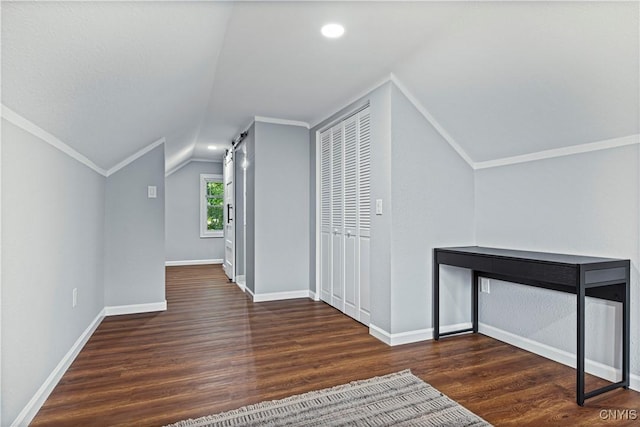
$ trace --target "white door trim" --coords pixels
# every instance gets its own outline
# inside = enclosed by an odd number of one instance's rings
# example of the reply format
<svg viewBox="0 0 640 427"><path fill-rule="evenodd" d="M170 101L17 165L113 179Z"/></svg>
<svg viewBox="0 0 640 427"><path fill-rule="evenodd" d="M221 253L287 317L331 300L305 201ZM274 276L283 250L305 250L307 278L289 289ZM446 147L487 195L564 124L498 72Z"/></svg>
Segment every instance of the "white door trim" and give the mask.
<svg viewBox="0 0 640 427"><path fill-rule="evenodd" d="M321 234L320 236L321 226L320 222L321 200L321 154L320 131L315 131L316 167L315 173L316 177L315 185L316 189L315 230L315 285L315 296L319 301L321 292L320 285L320 273L321 263L320 244Z"/></svg>

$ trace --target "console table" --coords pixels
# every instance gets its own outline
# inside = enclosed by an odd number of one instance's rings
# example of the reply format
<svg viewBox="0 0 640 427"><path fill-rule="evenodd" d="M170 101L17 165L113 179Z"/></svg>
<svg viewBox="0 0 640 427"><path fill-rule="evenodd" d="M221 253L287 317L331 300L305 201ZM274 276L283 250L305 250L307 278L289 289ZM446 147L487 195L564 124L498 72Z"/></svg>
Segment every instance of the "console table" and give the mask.
<svg viewBox="0 0 640 427"><path fill-rule="evenodd" d="M584 400L618 388L629 388L630 350L630 260L534 252L472 246L467 247L435 248L433 254L433 336L436 341L441 337L466 332L478 333L478 278L484 277L569 293L577 294L577 363L576 398L578 405L583 406ZM622 381L585 393L585 296L593 297L622 303ZM440 265L456 266L472 270L472 328L443 333L439 332L439 273Z"/></svg>

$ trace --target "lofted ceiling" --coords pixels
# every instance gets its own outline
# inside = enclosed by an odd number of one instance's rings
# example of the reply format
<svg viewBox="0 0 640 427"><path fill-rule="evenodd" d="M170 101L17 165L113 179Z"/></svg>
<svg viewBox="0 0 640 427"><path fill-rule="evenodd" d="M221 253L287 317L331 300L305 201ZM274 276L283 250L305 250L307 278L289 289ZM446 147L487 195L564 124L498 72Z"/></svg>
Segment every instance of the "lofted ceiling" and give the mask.
<svg viewBox="0 0 640 427"><path fill-rule="evenodd" d="M164 137L167 171L190 159L221 159L223 149L256 115L305 122L313 125L393 74L475 163L640 133L639 2L241 2L189 1L101 2L2 2L2 104L50 133L105 170ZM332 41L321 36L320 26L335 20L347 29L343 38Z"/></svg>

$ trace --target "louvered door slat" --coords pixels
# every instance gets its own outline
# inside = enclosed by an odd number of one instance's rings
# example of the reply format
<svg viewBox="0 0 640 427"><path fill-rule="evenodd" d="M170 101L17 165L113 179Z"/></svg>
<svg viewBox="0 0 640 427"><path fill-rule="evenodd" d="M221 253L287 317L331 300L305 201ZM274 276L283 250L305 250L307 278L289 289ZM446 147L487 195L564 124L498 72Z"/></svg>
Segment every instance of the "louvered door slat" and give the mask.
<svg viewBox="0 0 640 427"><path fill-rule="evenodd" d="M344 125L344 147L345 151L344 168L344 225L348 232L355 232L357 224L357 152L356 125L356 117L354 116L346 121Z"/></svg>
<svg viewBox="0 0 640 427"><path fill-rule="evenodd" d="M331 129L332 143L332 172L331 176L332 182L332 228L338 228L342 227L343 215L343 208L342 199L343 195L342 186L342 165L343 167L342 148L343 139L342 130L342 126L339 125Z"/></svg>
<svg viewBox="0 0 640 427"><path fill-rule="evenodd" d="M359 172L359 225L361 231L370 231L371 225L371 145L370 122L370 115L368 109L359 114L358 127L359 141Z"/></svg>
<svg viewBox="0 0 640 427"><path fill-rule="evenodd" d="M331 226L331 134L329 129L321 134L321 226L328 230Z"/></svg>

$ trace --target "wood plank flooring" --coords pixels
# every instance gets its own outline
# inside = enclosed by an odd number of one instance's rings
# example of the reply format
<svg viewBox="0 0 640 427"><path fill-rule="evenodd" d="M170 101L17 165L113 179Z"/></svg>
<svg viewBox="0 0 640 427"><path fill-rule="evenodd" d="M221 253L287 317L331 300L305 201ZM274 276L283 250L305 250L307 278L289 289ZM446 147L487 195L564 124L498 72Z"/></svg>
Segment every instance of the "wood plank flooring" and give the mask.
<svg viewBox="0 0 640 427"><path fill-rule="evenodd" d="M32 422L32 426L159 426L187 418L194 418L265 400L270 400L407 369L494 425L638 425L640 416L640 393L628 390L618 390L590 400L582 408L575 404L575 370L481 335L467 335L391 348L369 335L368 328L323 303L304 299L254 304L235 284L229 283L219 266L167 267L167 290L168 310L162 313L108 317L103 321ZM588 388L600 384L601 380L588 378ZM603 420L599 414L610 409L608 420Z"/></svg>

